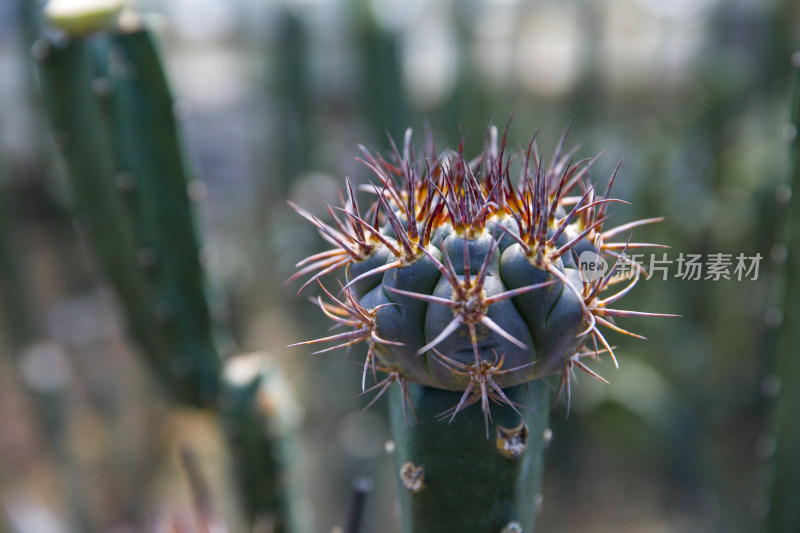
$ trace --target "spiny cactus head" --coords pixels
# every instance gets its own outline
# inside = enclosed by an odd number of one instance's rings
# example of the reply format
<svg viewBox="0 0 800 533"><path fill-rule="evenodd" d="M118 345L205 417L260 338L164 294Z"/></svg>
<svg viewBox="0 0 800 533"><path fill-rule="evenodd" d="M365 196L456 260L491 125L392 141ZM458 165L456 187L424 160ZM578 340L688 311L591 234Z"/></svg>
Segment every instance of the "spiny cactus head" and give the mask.
<svg viewBox="0 0 800 533"><path fill-rule="evenodd" d="M410 129L406 133L402 152L393 144L388 160L363 148L363 162L375 176L363 189L375 198L368 209L361 208L349 178L339 207L329 207L330 225L292 203L299 214L311 222L334 248L302 260L289 282L308 276L299 292L318 282L323 294L315 300L323 312L347 331L300 344L337 343L326 351L366 341L368 349L362 372L362 390L378 392L376 399L395 381L404 389L407 381L463 393L460 402L441 416L450 419L466 406L480 402L488 428L489 402L504 403L516 409L502 389L559 372L569 400L571 371L576 367L601 380L581 359L606 353L617 361L599 326L634 335L614 324L614 317L652 314L618 310L607 307L633 288L643 267L625 257L627 248L657 245L611 242L612 238L635 227L661 220L656 218L637 221L606 230L608 204L621 201L609 196L618 165L602 195L591 181L591 168L601 155L572 162L577 148L564 152L565 132L549 165L545 165L534 140L520 153L506 155L506 134L499 141L497 128L489 127L483 152L470 161L465 158L462 147L436 154L430 134L418 157L413 149ZM586 253L614 260L614 268L600 276L583 276L579 256ZM331 291L320 282L329 274L338 275L339 286ZM612 285L623 282L627 285L612 296L600 297ZM521 175L512 181L511 166L518 161ZM367 376L371 373L377 384L367 390ZM618 265L627 263L626 274L618 274ZM378 371L388 376L379 380Z"/></svg>

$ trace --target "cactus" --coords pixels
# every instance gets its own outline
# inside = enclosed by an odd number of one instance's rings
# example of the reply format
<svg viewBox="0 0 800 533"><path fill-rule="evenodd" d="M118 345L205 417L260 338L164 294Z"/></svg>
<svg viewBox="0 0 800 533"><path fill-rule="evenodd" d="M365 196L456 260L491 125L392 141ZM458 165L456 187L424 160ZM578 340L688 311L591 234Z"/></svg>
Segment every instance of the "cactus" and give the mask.
<svg viewBox="0 0 800 533"><path fill-rule="evenodd" d="M257 514L258 522L271 524L268 530L276 533L307 530L302 513L292 511L292 505L296 500L290 480L285 477L286 464L293 462L299 453L297 434L299 414L298 405L289 388L287 380L280 368L263 353L237 354L227 361L224 374L225 392L222 399L221 419L230 448L238 481L243 488L241 496L244 509ZM252 530L261 530L258 526Z"/></svg>
<svg viewBox="0 0 800 533"><path fill-rule="evenodd" d="M588 179L598 156L572 163L576 148L565 152L566 131L549 166L545 166L534 139L523 153L506 156L506 137L490 127L482 154L468 162L462 147L436 154L431 136L417 158L407 129L402 153L394 146L389 160L365 150L363 162L375 175L378 183L367 187L377 198L369 209L360 209L353 186L348 179L340 208L329 208L333 226L293 205L335 247L301 261L292 280L310 275L300 290L318 282L323 293L316 300L323 313L349 330L300 344L335 343L321 352L365 342L368 348L362 371L362 390L376 393L373 402L397 382L400 392L392 402L397 467L403 488L404 531L531 531L534 518L533 496L538 491L549 396L542 378L557 375L569 406L571 374L577 368L603 381L584 361L606 353L617 362L600 326L637 337L614 323L618 316L665 316L610 307L636 284L643 267L625 257L626 250L655 244L612 242L612 238L637 226L662 220L657 218L636 221L610 229L604 228L615 171L602 195ZM489 440L492 429L499 443L513 432L529 434L531 445L517 461L502 456ZM329 290L320 280L332 271L345 274L336 290ZM607 272L588 272L588 264L601 266L606 256L615 262ZM515 161L521 168L520 186L512 185L511 168ZM601 297L602 292L619 281L627 284L611 296ZM376 383L367 388L368 374ZM432 418L450 423L437 425Z"/></svg>
<svg viewBox="0 0 800 533"><path fill-rule="evenodd" d="M138 28L131 31L71 37L64 42L42 41L36 44L41 89L55 138L61 149L71 181L79 224L86 229L105 275L121 295L132 333L169 389L179 400L194 405L212 405L219 390L220 361L209 334L210 317L200 274L197 239L191 220L186 192L187 176L177 145L171 97L166 88L163 72L147 28ZM141 62L133 65L129 62L132 55Z"/></svg>
<svg viewBox="0 0 800 533"><path fill-rule="evenodd" d="M68 171L79 225L86 230L104 275L119 294L132 337L138 342L153 371L173 398L183 405L217 409L238 465L246 464L250 470L238 468L242 499L250 519L268 514L277 523L276 531L286 530L285 503L276 489L282 468L273 451L278 445L274 434L262 430L270 418L257 401L263 376L257 372L243 382L241 375L234 380L218 349L217 337L229 334L224 325L214 324L206 291L206 282L200 261L200 246L189 197L192 181L184 156L174 112L174 102L154 39L144 19L131 12L124 12L117 21L107 1L75 2L56 0L45 10L51 24L62 32L42 39L34 46L42 95L50 123Z"/></svg>
<svg viewBox="0 0 800 533"><path fill-rule="evenodd" d="M791 146L791 162L789 170L789 184L793 192L787 213L785 240L788 252L784 269L783 304L783 321L779 332L778 349L774 366L774 372L780 386L780 391L772 408L771 419L771 437L774 449L767 466L766 494L768 509L763 529L764 533L788 533L800 529L800 509L796 503L800 488L800 458L797 452L800 442L800 431L798 427L796 410L800 396L800 360L797 356L798 328L800 321L800 286L796 274L800 268L800 193L800 136L800 50L793 55L794 83L791 106L791 126L794 133Z"/></svg>

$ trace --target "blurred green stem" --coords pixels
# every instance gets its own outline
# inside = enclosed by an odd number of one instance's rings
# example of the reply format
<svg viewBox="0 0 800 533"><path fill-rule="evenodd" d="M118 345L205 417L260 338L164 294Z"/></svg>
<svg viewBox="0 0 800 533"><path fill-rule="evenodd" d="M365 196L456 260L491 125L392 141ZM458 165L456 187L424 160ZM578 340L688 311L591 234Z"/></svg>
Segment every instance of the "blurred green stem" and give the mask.
<svg viewBox="0 0 800 533"><path fill-rule="evenodd" d="M14 354L18 352L33 338L34 326L32 304L29 290L30 284L22 263L24 258L20 238L22 237L18 223L19 217L15 192L5 181L2 168L0 168L0 277L2 284L0 291L9 347Z"/></svg>
<svg viewBox="0 0 800 533"><path fill-rule="evenodd" d="M797 533L800 529L800 448L800 417L797 410L800 405L800 330L800 137L798 133L800 126L800 51L793 55L794 83L791 117L794 135L791 147L790 185L792 192L787 216L785 240L788 252L784 268L783 320L779 333L778 350L774 373L780 381L780 391L773 406L772 419L772 437L774 444L774 451L768 466L768 484L767 493L769 509L766 520L765 533Z"/></svg>
<svg viewBox="0 0 800 533"><path fill-rule="evenodd" d="M200 256L200 243L194 224L191 199L204 195L203 184L194 181L184 157L173 99L155 40L144 22L134 27L129 21L125 28L108 28L106 32L41 42L36 47L41 88L54 136L64 158L74 194L77 219L87 233L103 273L120 296L131 333L164 389L182 405L217 408L217 414L226 418L233 457L247 468L240 468L239 485L249 520L262 515L283 516L285 509L278 495L280 466L274 452L276 436L263 430L268 418L257 403L256 393L260 377L237 391L227 385L215 334L229 334L226 327L213 323Z"/></svg>

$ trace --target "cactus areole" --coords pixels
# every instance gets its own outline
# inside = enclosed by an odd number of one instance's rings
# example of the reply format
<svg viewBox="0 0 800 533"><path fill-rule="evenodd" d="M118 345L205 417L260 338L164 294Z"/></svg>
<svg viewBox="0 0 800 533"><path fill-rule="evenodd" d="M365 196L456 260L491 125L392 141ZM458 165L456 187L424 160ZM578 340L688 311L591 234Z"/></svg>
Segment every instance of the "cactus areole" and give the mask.
<svg viewBox="0 0 800 533"><path fill-rule="evenodd" d="M629 334L614 322L617 317L649 314L610 307L634 286L643 267L624 256L627 249L654 245L630 242L627 231L661 219L644 219L607 229L606 224L608 205L620 201L609 196L617 170L601 191L591 182L591 168L600 155L573 162L577 149L564 150L565 132L549 165L544 162L533 139L520 153L508 153L505 134L499 139L497 128L489 127L482 153L470 159L463 152L463 146L437 154L430 135L420 153L415 153L408 129L401 152L394 144L387 159L362 148L362 162L374 175L369 184L358 188L373 199L367 208L356 200L356 188L347 179L339 206L328 206L329 223L293 204L298 213L312 223L332 248L301 261L291 281L304 278L300 291L317 284L321 294L315 299L323 313L343 328L339 333L300 344L330 343L321 353L362 342L369 346L362 370L362 389L380 396L395 382L400 386L404 416L432 412L413 403L415 398L453 398L452 404L435 413L439 419L456 423L441 426L456 433L460 411L473 418L469 406L479 403L483 442L490 436L491 406L515 414L517 421L504 420L505 432L523 419L522 407L547 411L548 405L525 406L516 400L525 397L547 398L547 394L509 394L518 386L556 374L569 402L571 374L576 367L601 380L584 362L605 353L617 362L601 328ZM444 396L414 393L418 386L411 383L451 392ZM418 457L406 457L415 468L427 468ZM419 419L419 427L430 427L428 421ZM408 475L412 468L405 464L400 469ZM395 435L398 446L408 438ZM421 498L426 489L421 489L412 498Z"/></svg>

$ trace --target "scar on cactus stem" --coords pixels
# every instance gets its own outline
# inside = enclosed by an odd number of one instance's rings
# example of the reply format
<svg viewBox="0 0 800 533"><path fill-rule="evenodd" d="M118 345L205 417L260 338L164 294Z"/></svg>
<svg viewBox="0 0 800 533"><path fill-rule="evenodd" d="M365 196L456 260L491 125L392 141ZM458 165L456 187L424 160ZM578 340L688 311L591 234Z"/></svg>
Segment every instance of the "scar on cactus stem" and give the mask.
<svg viewBox="0 0 800 533"><path fill-rule="evenodd" d="M519 425L513 428L507 428L498 425L497 430L496 445L501 454L511 459L518 459L523 455L527 446L529 430L523 421Z"/></svg>
<svg viewBox="0 0 800 533"><path fill-rule="evenodd" d="M415 465L410 462L405 462L400 469L400 477L404 487L409 491L413 493L419 493L425 488L424 473L424 467Z"/></svg>
<svg viewBox="0 0 800 533"><path fill-rule="evenodd" d="M565 151L566 131L562 136L549 165L545 165L534 137L525 150L507 155L507 128L499 140L497 128L489 127L481 154L467 161L462 146L436 154L430 133L418 156L411 142L411 129L406 131L402 153L393 142L387 159L362 147L363 163L374 175L374 182L356 189L348 178L338 206L328 206L329 224L295 204L291 206L314 226L332 248L302 260L288 283L306 277L299 293L317 281L323 292L315 301L325 315L347 331L291 346L336 343L316 354L366 341L368 349L362 370L362 393L378 391L370 406L396 381L410 404L406 382L463 393L457 404L438 415L450 422L463 408L480 403L488 439L491 403L506 404L515 410L525 407L510 400L502 390L553 374L560 374L559 393L565 391L569 410L572 378L576 368L606 383L584 361L607 353L617 366L617 359L600 326L638 338L644 338L616 325L617 317L670 315L617 309L609 307L633 289L645 268L625 254L630 248L663 247L659 244L612 240L638 227L663 220L653 217L606 229L609 203L628 203L610 196L621 163L617 166L602 194L591 180L591 169L601 155L574 161L578 147ZM614 264L608 271L592 276L582 271L581 255L587 253ZM338 296L329 291L321 281L328 274L339 274ZM360 190L376 197L366 210L359 206L356 192ZM605 292L621 282L625 287L610 295ZM376 385L367 388L367 374L371 373ZM519 178L512 181L512 167L519 168Z"/></svg>

